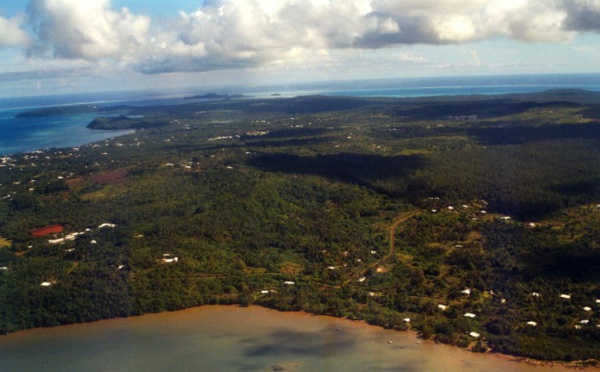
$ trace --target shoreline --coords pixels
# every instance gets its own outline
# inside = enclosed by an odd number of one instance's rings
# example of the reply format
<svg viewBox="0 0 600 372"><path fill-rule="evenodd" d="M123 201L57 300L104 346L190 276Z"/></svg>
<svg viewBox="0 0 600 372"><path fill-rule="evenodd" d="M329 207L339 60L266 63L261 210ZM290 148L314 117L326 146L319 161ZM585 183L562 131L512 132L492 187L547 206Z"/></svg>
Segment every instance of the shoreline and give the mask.
<svg viewBox="0 0 600 372"><path fill-rule="evenodd" d="M297 314L302 316L323 317L346 320L357 323L361 323L369 327L373 327L382 330L387 330L397 332L412 337L420 342L432 343L436 346L445 346L476 355L487 355L493 357L497 357L512 362L516 362L535 366L548 367L553 368L558 366L573 369L596 369L600 370L600 361L590 360L581 360L568 362L566 361L548 361L540 360L524 357L520 357L508 354L497 353L489 351L483 353L473 352L468 348L464 348L457 346L440 342L435 340L435 336L429 339L424 339L420 337L419 332L411 329L404 330L396 329L387 329L381 326L367 323L365 320L357 319L353 319L346 317L337 317L333 315L325 315L315 314L304 311L283 311L258 305L251 305L250 307L256 307L282 313L288 313ZM238 305L202 305L205 306L234 306L244 308ZM595 365L581 365L589 362L597 363ZM183 311L190 309L184 309Z"/></svg>
<svg viewBox="0 0 600 372"><path fill-rule="evenodd" d="M129 323L145 323L152 322L165 323L178 322L174 317L186 319L207 314L221 314L225 312L239 313L237 318L241 318L245 315L253 319L262 317L275 318L285 318L284 324L292 324L305 322L318 321L328 324L336 324L337 331L345 333L349 324L352 329L377 334L389 337L379 337L382 344L387 344L395 347L398 339L416 348L424 347L437 349L436 353L449 354L454 355L454 358L466 358L490 362L484 359L490 359L496 363L514 363L535 368L551 368L555 370L570 370L575 369L600 370L600 365L584 365L592 361L545 361L492 352L479 353L473 352L468 349L439 342L434 339L422 339L417 331L411 330L386 329L380 326L370 324L363 320L309 313L305 311L283 311L259 305L251 305L246 307L231 304L229 305L203 305L179 310L145 314L127 317L120 317L100 320L91 322L67 324L51 327L32 328L11 333L0 337L0 342L7 341L17 341L33 337L44 339L51 333L72 332L78 333L76 328L98 328L103 329L113 327L123 328ZM218 328L223 324L210 324ZM222 331L227 334L227 329ZM276 312L277 316L271 314ZM405 345L400 348L405 349Z"/></svg>

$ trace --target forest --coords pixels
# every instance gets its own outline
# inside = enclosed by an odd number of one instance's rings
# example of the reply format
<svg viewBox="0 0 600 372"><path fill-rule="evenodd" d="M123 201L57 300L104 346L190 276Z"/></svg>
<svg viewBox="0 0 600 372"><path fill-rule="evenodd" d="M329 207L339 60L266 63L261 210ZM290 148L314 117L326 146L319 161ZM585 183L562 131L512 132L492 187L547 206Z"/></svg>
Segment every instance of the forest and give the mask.
<svg viewBox="0 0 600 372"><path fill-rule="evenodd" d="M303 311L361 320L387 328L418 331L419 336L481 352L495 352L542 360L599 362L600 349L600 94L573 89L521 95L405 98L361 98L314 96L263 99L225 95L171 107L115 107L99 111L89 130L136 129L133 133L73 148L55 148L0 157L0 334L26 329L181 309L208 304L255 304L286 311ZM92 108L63 107L22 114L31 121L40 115L71 115Z"/></svg>

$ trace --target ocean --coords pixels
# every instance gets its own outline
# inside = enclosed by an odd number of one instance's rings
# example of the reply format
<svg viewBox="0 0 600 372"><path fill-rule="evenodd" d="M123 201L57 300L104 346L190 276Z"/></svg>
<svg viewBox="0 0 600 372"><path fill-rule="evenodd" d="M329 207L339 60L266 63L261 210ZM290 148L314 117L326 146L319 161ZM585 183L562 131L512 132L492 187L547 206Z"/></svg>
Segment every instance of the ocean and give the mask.
<svg viewBox="0 0 600 372"><path fill-rule="evenodd" d="M538 92L553 89L583 89L593 91L600 91L600 74L566 74L562 75L534 75L412 78L344 81L258 87L231 87L210 89L202 88L195 89L191 88L166 91L142 91L95 93L0 99L0 156L54 147L71 147L102 140L126 132L114 132L94 131L86 129L87 124L95 118L96 114L81 114L50 117L22 118L16 117L19 113L36 108L69 105L93 104L100 106L129 105L135 106L172 105L190 103L183 98L190 95L210 93L229 94L240 93L251 96L264 98L273 96L284 97L318 94L334 96L381 97L419 97L426 96L525 93Z"/></svg>

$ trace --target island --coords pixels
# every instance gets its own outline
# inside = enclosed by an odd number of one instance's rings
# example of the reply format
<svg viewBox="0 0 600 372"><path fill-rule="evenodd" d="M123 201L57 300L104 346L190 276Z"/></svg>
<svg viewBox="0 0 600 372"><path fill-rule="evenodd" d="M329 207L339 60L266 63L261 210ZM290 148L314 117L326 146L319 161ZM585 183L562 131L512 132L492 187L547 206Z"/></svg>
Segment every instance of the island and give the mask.
<svg viewBox="0 0 600 372"><path fill-rule="evenodd" d="M493 352L548 361L574 361L597 366L600 355L600 93L575 90L557 90L531 94L397 98L364 98L319 96L191 102L185 105L128 108L114 115L99 114L89 127L97 130L135 129L134 133L73 148L39 150L0 158L0 333L26 329L175 310L208 304L258 305L285 311L303 311L365 321L382 327L419 332L419 336L480 352Z"/></svg>
<svg viewBox="0 0 600 372"><path fill-rule="evenodd" d="M251 96L247 96L242 94L224 94L208 93L206 94L198 95L187 97L185 97L185 99L196 100L229 100L234 99L251 98Z"/></svg>

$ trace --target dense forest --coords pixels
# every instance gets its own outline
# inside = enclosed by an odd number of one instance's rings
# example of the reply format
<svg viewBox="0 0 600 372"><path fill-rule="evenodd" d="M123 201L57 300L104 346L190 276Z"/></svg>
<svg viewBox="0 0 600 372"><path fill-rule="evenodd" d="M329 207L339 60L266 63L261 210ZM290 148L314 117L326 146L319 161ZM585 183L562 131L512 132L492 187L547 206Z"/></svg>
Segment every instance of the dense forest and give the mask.
<svg viewBox="0 0 600 372"><path fill-rule="evenodd" d="M476 352L498 352L544 360L600 360L600 93L561 89L537 94L399 99L367 99L318 96L260 99L227 96L164 107L121 107L102 110L89 126L95 130L136 129L132 134L74 148L51 149L0 157L0 332L181 309L206 304L256 304L287 311L305 311L362 320L388 328L417 330L421 337L468 348ZM69 115L93 108L63 107L44 111L49 115ZM21 116L34 120L45 112L35 111Z"/></svg>

